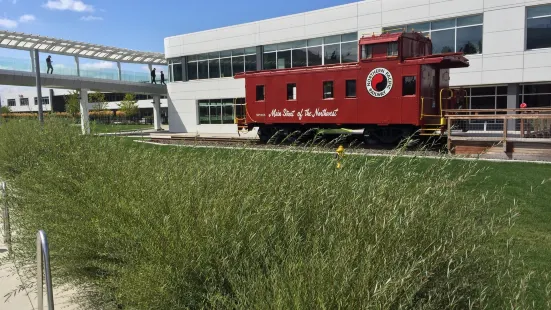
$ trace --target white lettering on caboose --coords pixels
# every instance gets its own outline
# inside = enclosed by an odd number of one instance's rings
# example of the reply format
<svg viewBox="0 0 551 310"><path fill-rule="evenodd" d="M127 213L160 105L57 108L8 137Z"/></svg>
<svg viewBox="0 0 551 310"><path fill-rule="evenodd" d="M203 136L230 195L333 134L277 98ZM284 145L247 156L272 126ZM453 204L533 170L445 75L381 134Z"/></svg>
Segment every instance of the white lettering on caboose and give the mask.
<svg viewBox="0 0 551 310"><path fill-rule="evenodd" d="M302 109L299 111L294 111L296 110L291 111L284 109L283 110L273 109L267 117L284 117L291 118L296 116L300 121L304 118L328 117L336 117L338 113L339 109L332 110L322 109L316 108L313 112L309 109Z"/></svg>

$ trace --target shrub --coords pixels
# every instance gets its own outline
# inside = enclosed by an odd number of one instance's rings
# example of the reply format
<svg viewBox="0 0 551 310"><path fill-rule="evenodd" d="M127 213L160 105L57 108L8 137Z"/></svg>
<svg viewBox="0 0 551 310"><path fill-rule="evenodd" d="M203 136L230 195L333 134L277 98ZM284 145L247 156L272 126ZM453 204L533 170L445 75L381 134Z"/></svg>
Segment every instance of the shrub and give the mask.
<svg viewBox="0 0 551 310"><path fill-rule="evenodd" d="M476 163L391 157L380 159L366 157L346 158L343 169L337 170L329 155L288 151L270 152L184 148L161 148L130 144L118 139L81 136L77 130L59 121L49 121L42 130L36 122L11 122L0 127L0 173L16 191L13 197L13 226L18 231L14 239L16 257L23 263L34 262L36 229L44 229L49 234L55 281L83 286L83 298L91 308L157 309L213 308L217 309L328 308L364 309L531 308L523 280L513 277L518 259L500 238L504 238L515 213L495 214L490 210L497 203L514 204L500 199L499 192L482 194L475 191L459 190L464 182L479 172Z"/></svg>

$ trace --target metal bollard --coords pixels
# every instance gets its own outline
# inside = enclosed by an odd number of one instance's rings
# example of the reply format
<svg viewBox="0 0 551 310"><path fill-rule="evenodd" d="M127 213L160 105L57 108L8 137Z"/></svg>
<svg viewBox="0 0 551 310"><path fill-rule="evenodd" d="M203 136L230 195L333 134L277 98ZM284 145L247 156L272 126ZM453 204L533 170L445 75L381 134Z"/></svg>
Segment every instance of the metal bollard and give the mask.
<svg viewBox="0 0 551 310"><path fill-rule="evenodd" d="M0 189L2 200L2 207L3 229L4 234L3 238L4 244L8 245L8 251L11 252L11 229L10 225L9 212L7 200L6 188L6 184L7 183L4 182L0 183Z"/></svg>

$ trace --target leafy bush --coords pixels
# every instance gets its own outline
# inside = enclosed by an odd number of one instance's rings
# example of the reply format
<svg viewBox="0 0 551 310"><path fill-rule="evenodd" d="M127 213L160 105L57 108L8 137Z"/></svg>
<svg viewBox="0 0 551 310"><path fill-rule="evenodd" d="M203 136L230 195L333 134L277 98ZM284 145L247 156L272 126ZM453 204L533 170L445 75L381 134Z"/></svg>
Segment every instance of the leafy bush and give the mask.
<svg viewBox="0 0 551 310"><path fill-rule="evenodd" d="M13 189L13 225L18 233L14 236L16 258L23 264L34 261L34 240L37 229L45 229L50 239L54 280L81 286L83 299L90 308L159 309L211 308L220 309L288 309L292 308L399 309L531 308L524 279L513 276L519 261L505 241L515 213L496 215L491 211L495 203L514 204L500 199L500 194L460 190L464 182L479 173L476 163L391 157L380 159L365 157L346 157L343 169L336 170L334 161L329 155L288 151L280 152L151 147L113 138L81 136L77 130L59 121L50 121L41 129L36 122L11 122L0 126L0 175L8 180Z"/></svg>

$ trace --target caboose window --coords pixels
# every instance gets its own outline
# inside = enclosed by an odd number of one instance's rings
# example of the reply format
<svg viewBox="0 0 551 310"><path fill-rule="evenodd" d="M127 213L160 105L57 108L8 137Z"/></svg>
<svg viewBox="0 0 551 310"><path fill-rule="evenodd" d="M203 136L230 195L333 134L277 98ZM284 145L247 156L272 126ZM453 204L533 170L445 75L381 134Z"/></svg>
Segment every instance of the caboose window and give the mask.
<svg viewBox="0 0 551 310"><path fill-rule="evenodd" d="M297 91L296 84L294 83L291 83L287 84L287 100L296 100L296 89Z"/></svg>
<svg viewBox="0 0 551 310"><path fill-rule="evenodd" d="M349 98L355 98L356 96L356 80L346 80L346 97Z"/></svg>
<svg viewBox="0 0 551 310"><path fill-rule="evenodd" d="M261 101L265 100L265 89L264 85L257 85L256 88L256 101Z"/></svg>
<svg viewBox="0 0 551 310"><path fill-rule="evenodd" d="M416 93L416 77L414 76L406 76L404 77L403 78L403 96L415 95Z"/></svg>
<svg viewBox="0 0 551 310"><path fill-rule="evenodd" d="M388 56L398 56L398 43L396 42L390 42L389 44L388 42L387 55Z"/></svg>
<svg viewBox="0 0 551 310"><path fill-rule="evenodd" d="M330 99L334 97L333 94L333 81L326 81L324 82L323 83L323 99Z"/></svg>
<svg viewBox="0 0 551 310"><path fill-rule="evenodd" d="M372 45L363 45L362 48L362 59L368 59L372 58Z"/></svg>

